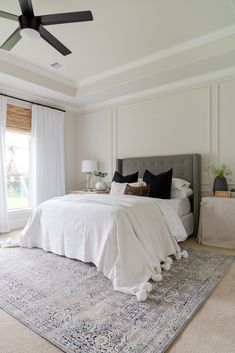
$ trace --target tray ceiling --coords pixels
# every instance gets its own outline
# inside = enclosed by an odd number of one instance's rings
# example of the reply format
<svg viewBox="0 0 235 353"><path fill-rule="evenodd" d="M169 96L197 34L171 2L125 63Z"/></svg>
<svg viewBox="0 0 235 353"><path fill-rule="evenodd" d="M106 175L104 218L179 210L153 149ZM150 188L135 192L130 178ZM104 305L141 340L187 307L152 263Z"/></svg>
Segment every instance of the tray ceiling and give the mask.
<svg viewBox="0 0 235 353"><path fill-rule="evenodd" d="M145 0L65 0L50 1L46 0L32 0L36 15L84 10L91 9L94 17L94 22L58 25L47 27L53 34L72 50L72 54L66 57L62 56L42 40L35 41L21 40L9 54L18 57L43 68L55 72L50 66L53 62L58 62L63 66L55 73L76 81L80 81L148 55L158 52L205 34L233 24L235 20L235 16L231 8L230 0ZM16 23L0 18L0 43L1 45L16 27ZM0 9L9 12L20 14L20 9L17 0L0 1Z"/></svg>

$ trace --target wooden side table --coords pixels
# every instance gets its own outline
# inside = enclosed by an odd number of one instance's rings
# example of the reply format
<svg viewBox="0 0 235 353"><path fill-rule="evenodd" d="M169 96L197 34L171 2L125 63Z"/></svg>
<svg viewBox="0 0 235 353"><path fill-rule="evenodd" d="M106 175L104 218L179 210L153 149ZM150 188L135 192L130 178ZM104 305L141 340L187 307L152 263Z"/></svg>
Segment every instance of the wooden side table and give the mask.
<svg viewBox="0 0 235 353"><path fill-rule="evenodd" d="M200 215L199 229L198 234L198 241L205 245L215 246L227 248L235 248L235 198L208 197L204 197L201 202Z"/></svg>
<svg viewBox="0 0 235 353"><path fill-rule="evenodd" d="M76 190L70 191L70 194L82 194L80 195L89 194L109 194L109 190L100 191L92 189L90 190Z"/></svg>

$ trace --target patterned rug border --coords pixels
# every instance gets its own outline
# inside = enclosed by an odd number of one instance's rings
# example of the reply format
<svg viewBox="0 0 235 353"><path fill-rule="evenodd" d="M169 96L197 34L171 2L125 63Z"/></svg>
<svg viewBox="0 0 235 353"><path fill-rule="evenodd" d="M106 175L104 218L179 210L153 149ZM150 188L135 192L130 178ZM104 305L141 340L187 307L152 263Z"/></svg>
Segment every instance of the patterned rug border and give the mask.
<svg viewBox="0 0 235 353"><path fill-rule="evenodd" d="M205 303L214 291L222 281L227 273L229 272L234 264L235 260L235 256L231 255L221 255L216 253L216 255L223 256L228 258L233 259L233 263L232 261L230 265L229 263L226 270L223 274L221 278L219 278L215 285L208 293L205 297L203 301L196 306L194 311L192 312L191 317L188 318L183 325L177 332L174 338L172 338L172 339L162 352L163 353L168 349L179 335L185 328L188 324L195 316L195 315L198 311ZM212 251L204 250L198 250L193 248L187 247L185 247L181 249L190 250L191 250L199 252L212 253Z"/></svg>
<svg viewBox="0 0 235 353"><path fill-rule="evenodd" d="M31 327L30 325L25 322L21 319L20 318L16 318L13 314L8 311L8 309L3 308L0 303L0 309L2 310L11 316L11 317L19 322L29 329L35 333L43 339L47 341L58 348L59 349L63 352L67 353L64 349L60 347L60 345L54 342L45 336L36 329Z"/></svg>
<svg viewBox="0 0 235 353"><path fill-rule="evenodd" d="M181 327L175 332L175 336L171 339L165 347L160 353L164 353L172 344L179 335L184 330L187 325L195 316L198 310L202 307L213 292L218 286L227 274L231 269L235 262L235 256L231 255L224 255L211 251L192 248L188 246L184 246L181 250L188 250L196 253L200 253L213 254L216 256L227 258L231 260L231 263L227 263L224 271L221 275L213 285L213 286L203 299L195 308L190 314L190 315ZM38 335L42 338L56 347L63 352L68 353L68 350L59 343L57 343L42 333L38 329L33 327L34 326L26 322L22 319L17 317L7 308L2 306L0 302L0 309L7 313L14 319L18 321L26 327ZM45 252L46 253L52 254L66 259L66 257L53 254L49 252ZM37 250L44 251L38 248L30 249L31 250ZM73 261L77 261L79 260L67 258Z"/></svg>

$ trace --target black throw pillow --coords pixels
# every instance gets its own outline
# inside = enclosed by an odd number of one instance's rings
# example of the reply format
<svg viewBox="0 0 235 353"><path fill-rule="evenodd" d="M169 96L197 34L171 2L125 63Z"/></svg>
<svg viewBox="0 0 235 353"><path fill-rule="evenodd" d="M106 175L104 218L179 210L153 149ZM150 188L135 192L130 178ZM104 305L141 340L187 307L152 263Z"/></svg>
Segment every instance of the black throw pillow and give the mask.
<svg viewBox="0 0 235 353"><path fill-rule="evenodd" d="M112 182L113 181L120 183L133 183L138 181L138 172L135 173L130 175L123 176L118 172L116 171L113 177L113 178Z"/></svg>
<svg viewBox="0 0 235 353"><path fill-rule="evenodd" d="M163 199L170 199L171 197L171 188L172 180L173 168L168 171L157 175L152 174L149 170L145 170L143 177L143 181L145 181L150 187L149 197L151 197Z"/></svg>

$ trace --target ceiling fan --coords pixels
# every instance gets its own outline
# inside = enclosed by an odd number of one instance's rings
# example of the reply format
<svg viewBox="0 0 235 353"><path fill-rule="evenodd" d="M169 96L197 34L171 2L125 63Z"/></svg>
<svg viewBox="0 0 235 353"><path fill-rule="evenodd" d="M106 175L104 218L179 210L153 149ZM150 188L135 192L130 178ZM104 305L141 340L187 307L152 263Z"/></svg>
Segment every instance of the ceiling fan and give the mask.
<svg viewBox="0 0 235 353"><path fill-rule="evenodd" d="M0 17L19 22L19 26L3 44L2 43L1 49L10 50L15 46L22 37L27 37L33 39L41 38L40 36L64 56L70 54L71 52L68 48L63 45L60 41L42 26L77 22L92 21L93 17L91 11L85 11L44 15L35 17L31 0L19 0L20 8L21 6L22 15L18 16L14 14L8 13L0 10Z"/></svg>

